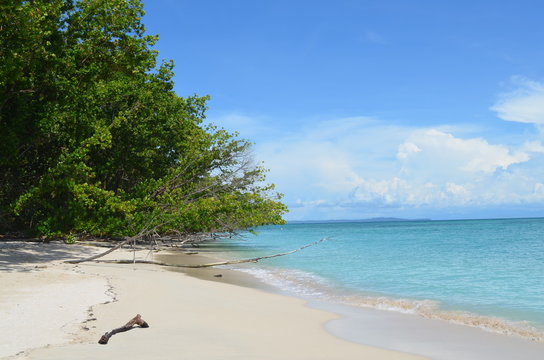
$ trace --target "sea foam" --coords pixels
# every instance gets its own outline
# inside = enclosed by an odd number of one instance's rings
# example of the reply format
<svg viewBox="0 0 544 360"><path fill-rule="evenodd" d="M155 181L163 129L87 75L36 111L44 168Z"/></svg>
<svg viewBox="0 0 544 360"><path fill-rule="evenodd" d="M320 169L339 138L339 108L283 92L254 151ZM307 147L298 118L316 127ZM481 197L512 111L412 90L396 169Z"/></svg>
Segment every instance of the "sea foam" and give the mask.
<svg viewBox="0 0 544 360"><path fill-rule="evenodd" d="M519 337L539 342L544 342L544 331L536 328L525 322L515 322L497 317L479 315L464 311L455 311L441 309L439 301L429 300L421 300L394 298L355 292L338 286L330 281L317 275L298 270L278 268L263 266L229 266L230 269L250 274L261 281L276 288L282 293L303 298L307 300L318 300L356 307L363 307L386 311L390 311L419 316L424 318L444 321L456 324L479 328L486 331Z"/></svg>

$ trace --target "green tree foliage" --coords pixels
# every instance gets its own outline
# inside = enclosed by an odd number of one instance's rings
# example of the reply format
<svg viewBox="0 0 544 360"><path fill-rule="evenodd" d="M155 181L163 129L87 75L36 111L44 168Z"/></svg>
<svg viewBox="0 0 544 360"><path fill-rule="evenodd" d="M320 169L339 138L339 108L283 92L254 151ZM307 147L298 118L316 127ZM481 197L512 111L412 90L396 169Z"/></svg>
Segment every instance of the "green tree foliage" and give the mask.
<svg viewBox="0 0 544 360"><path fill-rule="evenodd" d="M2 0L0 7L0 151L0 231L14 231L51 236L81 233L112 236L133 235L144 229L156 228L158 232L227 232L283 221L281 217L286 210L271 185L263 185L265 170L253 164L249 155L250 143L222 130L203 123L207 97L178 97L173 90L173 66L172 62L156 63L157 52L151 48L158 37L146 35L141 19L144 10L139 0Z"/></svg>

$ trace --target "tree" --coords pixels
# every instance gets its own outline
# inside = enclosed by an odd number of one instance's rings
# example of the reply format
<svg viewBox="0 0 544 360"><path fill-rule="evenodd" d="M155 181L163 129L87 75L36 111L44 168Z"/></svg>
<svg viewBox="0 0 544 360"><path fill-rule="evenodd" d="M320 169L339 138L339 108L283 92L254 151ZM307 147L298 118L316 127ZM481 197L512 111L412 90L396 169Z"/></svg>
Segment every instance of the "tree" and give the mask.
<svg viewBox="0 0 544 360"><path fill-rule="evenodd" d="M156 63L157 52L152 48L158 37L147 35L141 20L144 10L139 0L6 0L0 6L0 131L3 138L0 144L0 232L14 231L49 236L63 236L82 233L103 236L135 235L144 229L155 229L159 232L227 232L283 222L281 216L286 210L273 186L265 184L265 169L253 163L250 154L251 143L212 125L204 124L207 97L178 97L173 90L173 62Z"/></svg>

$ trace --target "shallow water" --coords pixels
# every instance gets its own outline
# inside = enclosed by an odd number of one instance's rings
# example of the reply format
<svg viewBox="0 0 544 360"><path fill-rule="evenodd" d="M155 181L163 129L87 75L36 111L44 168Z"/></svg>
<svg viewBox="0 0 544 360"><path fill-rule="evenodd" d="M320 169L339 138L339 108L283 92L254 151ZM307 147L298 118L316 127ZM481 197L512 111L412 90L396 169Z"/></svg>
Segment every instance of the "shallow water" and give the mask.
<svg viewBox="0 0 544 360"><path fill-rule="evenodd" d="M538 340L544 340L544 223L544 219L502 219L490 220L387 222L362 222L313 224L292 224L259 228L257 236L249 235L226 241L229 246L229 255L238 258L252 257L290 250L325 237L329 240L291 255L263 261L257 266L243 266L238 269L249 272L289 293L305 297L325 299L353 305L393 310L480 327L503 333L512 333Z"/></svg>

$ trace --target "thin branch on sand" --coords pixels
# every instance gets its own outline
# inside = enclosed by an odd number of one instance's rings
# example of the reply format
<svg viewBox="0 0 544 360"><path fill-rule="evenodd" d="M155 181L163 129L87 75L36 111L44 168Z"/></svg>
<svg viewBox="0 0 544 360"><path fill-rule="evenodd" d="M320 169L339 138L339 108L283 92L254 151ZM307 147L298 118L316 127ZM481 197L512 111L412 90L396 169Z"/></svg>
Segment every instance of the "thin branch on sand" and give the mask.
<svg viewBox="0 0 544 360"><path fill-rule="evenodd" d="M82 259L70 260L64 262L66 263L73 264L77 264L81 263L95 260L104 256L114 251L131 242L141 238L146 235L151 233L164 224L160 224L150 229L146 228L141 231L136 235L131 237L126 238L118 244L110 249L101 253Z"/></svg>
<svg viewBox="0 0 544 360"><path fill-rule="evenodd" d="M138 237L130 237L121 242L120 243L104 252L101 253L87 258L74 260L70 260L64 261L67 263L74 264L78 264L84 262L92 261L102 257L118 249L132 241Z"/></svg>
<svg viewBox="0 0 544 360"><path fill-rule="evenodd" d="M138 263L145 264L150 264L164 266L184 268L204 268L224 265L228 265L246 263L255 263L259 261L259 260L273 258L287 255L292 254L330 239L327 237L303 246L297 249L291 251L270 255L246 259L235 260L218 262L203 264L170 264L162 262L145 260L95 260L95 262L107 263L128 264Z"/></svg>

